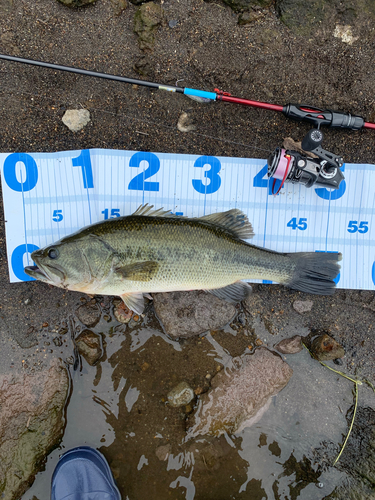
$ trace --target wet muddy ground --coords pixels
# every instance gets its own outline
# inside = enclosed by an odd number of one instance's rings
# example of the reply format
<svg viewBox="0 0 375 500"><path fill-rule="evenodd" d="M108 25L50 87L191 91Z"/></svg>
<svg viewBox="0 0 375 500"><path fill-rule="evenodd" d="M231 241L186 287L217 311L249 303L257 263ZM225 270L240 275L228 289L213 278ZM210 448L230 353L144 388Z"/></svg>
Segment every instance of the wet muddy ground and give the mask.
<svg viewBox="0 0 375 500"><path fill-rule="evenodd" d="M288 386L272 400L272 405L259 421L238 435L186 440L186 419L193 407L171 408L165 403L168 391L184 379L198 392L209 388L211 377L233 357L246 352L256 339L271 347L284 337L326 331L345 347L346 355L342 366L330 365L374 385L375 321L374 292L365 291L340 291L330 298L313 297L274 286L256 286L253 295L226 329L177 342L166 337L151 307L144 320L122 327L113 316L113 304L107 301L95 331L101 335L105 356L95 367L77 356L72 338L85 328L74 315L78 307L88 299L80 294L51 289L39 283L8 284L3 211L0 206L0 375L26 369L38 374L53 356L67 361L72 384L66 411L66 425L61 445L49 454L44 468L22 500L48 499L51 474L61 452L84 443L98 448L107 456L124 498L176 499L324 499L343 481L349 482L350 465L331 467L348 429L347 411L354 405L353 384L312 360L306 351L284 357L295 372ZM0 52L161 82L211 90L216 86L242 97L278 103L300 102L346 110L375 121L375 80L373 70L375 35L373 18L363 10L350 17L354 5L345 2L325 20L310 21L304 33L282 24L274 5L260 10L256 22L239 26L237 13L221 2L163 1L164 17L155 34L155 46L147 51L140 50L133 25L136 6L130 3L121 13L111 0L100 0L85 9L71 10L54 0L37 1L1 1ZM0 151L53 151L89 148L103 148L264 158L289 135L300 141L310 125L287 121L281 114L220 103L203 105L177 95L9 63L0 62ZM325 135L325 148L343 155L347 162L375 163L373 131L350 132L329 130ZM60 119L68 108L89 109L92 121L79 133L70 132ZM352 23L356 40L352 45L332 35L335 23ZM366 384L359 387L359 406L375 408L373 390ZM197 130L185 134L176 129L181 113L186 111ZM295 300L313 299L312 311L300 315L291 307ZM136 64L147 69L142 77L134 69Z"/></svg>

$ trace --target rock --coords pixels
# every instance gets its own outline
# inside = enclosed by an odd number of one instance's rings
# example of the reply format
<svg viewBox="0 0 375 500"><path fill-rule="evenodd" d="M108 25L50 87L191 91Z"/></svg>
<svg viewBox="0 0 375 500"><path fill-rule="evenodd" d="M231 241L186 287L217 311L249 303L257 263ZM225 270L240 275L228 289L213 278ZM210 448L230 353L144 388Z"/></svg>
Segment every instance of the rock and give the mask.
<svg viewBox="0 0 375 500"><path fill-rule="evenodd" d="M131 319L133 315L133 311L132 311L125 305L123 301L120 301L122 302L116 304L114 308L114 315L118 322L125 324L128 323Z"/></svg>
<svg viewBox="0 0 375 500"><path fill-rule="evenodd" d="M67 110L64 114L62 118L63 123L73 132L77 132L83 129L90 121L90 114L88 110L82 109L77 110Z"/></svg>
<svg viewBox="0 0 375 500"><path fill-rule="evenodd" d="M34 375L25 373L0 375L0 499L5 500L11 500L21 497L26 490L32 483L46 456L59 443L62 436L65 423L64 418L64 408L68 393L69 379L67 371L60 359L54 359L50 365L43 371L38 372Z"/></svg>
<svg viewBox="0 0 375 500"><path fill-rule="evenodd" d="M290 338L280 341L275 347L275 349L279 352L283 354L294 354L300 352L303 348L301 340L301 336L297 335Z"/></svg>
<svg viewBox="0 0 375 500"><path fill-rule="evenodd" d="M320 23L325 19L329 5L325 0L310 0L307 2L304 0L276 0L276 9L280 17L281 21L293 31L298 34L303 35L307 35Z"/></svg>
<svg viewBox="0 0 375 500"><path fill-rule="evenodd" d="M231 7L234 11L239 12L249 10L253 8L254 7L267 7L273 4L273 0L224 0L224 4L225 3Z"/></svg>
<svg viewBox="0 0 375 500"><path fill-rule="evenodd" d="M135 14L134 19L134 31L138 36L139 49L146 51L152 51L155 41L155 31L162 21L164 12L160 5L158 5L153 2L148 2L140 7Z"/></svg>
<svg viewBox="0 0 375 500"><path fill-rule="evenodd" d="M79 320L86 326L90 328L95 327L99 321L101 316L101 312L99 306L95 304L88 303L81 306L76 310L76 314Z"/></svg>
<svg viewBox="0 0 375 500"><path fill-rule="evenodd" d="M309 300L305 301L294 301L293 303L293 307L298 313L303 314L303 313L311 311L311 310L313 306L313 301Z"/></svg>
<svg viewBox="0 0 375 500"><path fill-rule="evenodd" d="M283 361L281 357L264 347L260 347L252 354L246 354L233 359L233 368L221 371L212 378L212 390L202 396L196 414L189 418L190 427L188 434L193 436L209 434L217 436L226 432L235 433L245 427L248 420L254 418L270 401L271 396L277 394L288 382L293 372L289 365Z"/></svg>
<svg viewBox="0 0 375 500"><path fill-rule="evenodd" d="M79 353L83 356L86 361L92 366L96 364L100 359L103 355L103 351L101 339L101 336L89 330L83 330L75 340Z"/></svg>
<svg viewBox="0 0 375 500"><path fill-rule="evenodd" d="M252 23L256 21L257 21L263 17L263 13L255 11L251 10L252 11L246 11L240 14L238 20L238 24L240 25L244 25Z"/></svg>
<svg viewBox="0 0 375 500"><path fill-rule="evenodd" d="M219 329L232 320L236 313L236 309L234 305L219 299L211 294L200 291L193 291L191 292L175 292L154 294L154 308L157 315L164 327L165 331L170 337L177 338L186 338L203 333L209 330L215 330Z"/></svg>
<svg viewBox="0 0 375 500"><path fill-rule="evenodd" d="M333 360L339 358L345 357L345 352L343 347L331 337L327 334L323 334L315 338L311 343L310 350L314 354L315 358L321 361L328 360Z"/></svg>
<svg viewBox="0 0 375 500"><path fill-rule="evenodd" d="M168 22L168 26L171 28L173 28L177 26L178 24L178 20L171 20Z"/></svg>
<svg viewBox="0 0 375 500"><path fill-rule="evenodd" d="M167 396L168 400L170 406L174 407L178 407L182 406L187 405L192 401L195 396L193 389L184 381L180 383L169 392Z"/></svg>
<svg viewBox="0 0 375 500"><path fill-rule="evenodd" d="M196 127L193 122L193 118L188 113L184 112L182 112L179 117L177 125L177 129L181 132L188 132L196 130Z"/></svg>
<svg viewBox="0 0 375 500"><path fill-rule="evenodd" d="M154 70L150 60L148 56L146 55L140 58L134 65L134 69L139 75L144 76L153 76L154 74Z"/></svg>
<svg viewBox="0 0 375 500"><path fill-rule="evenodd" d="M342 42L352 45L355 41L357 41L359 37L354 37L352 31L352 27L349 25L336 25L335 29L333 33L333 36L342 40Z"/></svg>
<svg viewBox="0 0 375 500"><path fill-rule="evenodd" d="M111 0L112 6L114 11L117 16L121 14L128 6L128 4L127 0Z"/></svg>
<svg viewBox="0 0 375 500"><path fill-rule="evenodd" d="M171 445L169 444L166 445L158 447L155 452L156 455L159 460L163 461L167 460L169 455L171 451Z"/></svg>
<svg viewBox="0 0 375 500"><path fill-rule="evenodd" d="M91 4L95 2L97 0L57 0L61 3L71 8L75 8L84 7Z"/></svg>

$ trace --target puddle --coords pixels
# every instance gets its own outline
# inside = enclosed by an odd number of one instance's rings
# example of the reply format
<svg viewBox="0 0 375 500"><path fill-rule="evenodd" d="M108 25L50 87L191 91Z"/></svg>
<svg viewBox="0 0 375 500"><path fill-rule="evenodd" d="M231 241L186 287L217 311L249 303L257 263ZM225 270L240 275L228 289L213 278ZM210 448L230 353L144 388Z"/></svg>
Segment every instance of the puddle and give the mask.
<svg viewBox="0 0 375 500"><path fill-rule="evenodd" d="M230 368L232 358L245 350L249 340L244 333L221 332L178 342L169 339L146 318L141 324L127 326L124 332L113 330L118 323L101 321L94 330L102 334L106 352L105 358L96 367L89 366L83 358L80 369L71 371L73 389L67 410L67 424L61 445L48 456L45 471L38 474L34 483L21 500L44 500L50 498L50 479L59 457L66 450L81 445L88 445L99 449L106 457L111 466L124 500L158 499L215 500L226 499L277 500L320 500L333 491L344 475L329 465L337 455L347 429L346 412L353 403L353 384L312 360L306 351L286 358L294 372L288 386L272 399L269 408L259 421L236 435L225 435L218 438L201 436L186 441L185 418L192 407L172 408L166 404L168 392L180 382L185 381L195 389L206 389L211 378L222 366Z"/></svg>

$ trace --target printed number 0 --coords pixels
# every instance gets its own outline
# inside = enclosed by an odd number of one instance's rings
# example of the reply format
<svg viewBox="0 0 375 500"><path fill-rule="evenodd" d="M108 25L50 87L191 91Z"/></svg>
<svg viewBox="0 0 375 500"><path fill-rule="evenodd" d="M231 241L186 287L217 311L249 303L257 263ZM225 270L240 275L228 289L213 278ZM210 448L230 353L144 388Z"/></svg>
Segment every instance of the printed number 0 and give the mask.
<svg viewBox="0 0 375 500"><path fill-rule="evenodd" d="M194 162L194 167L203 168L206 164L211 166L210 170L204 172L204 177L209 179L210 183L207 185L203 184L201 180L193 179L192 182L194 189L198 192L202 194L211 194L215 192L220 188L221 184L221 178L219 175L221 168L221 163L217 158L209 156L201 156Z"/></svg>
<svg viewBox="0 0 375 500"><path fill-rule="evenodd" d="M129 191L130 190L155 191L159 191L159 182L146 182L145 180L151 177L159 171L160 167L160 160L155 154L147 152L138 152L130 158L129 167L133 167L138 168L143 160L144 161L148 162L148 168L139 174L131 180L128 186Z"/></svg>
<svg viewBox="0 0 375 500"><path fill-rule="evenodd" d="M27 275L24 271L23 258L26 253L31 253L34 251L39 249L39 247L33 244L28 244L26 247L26 244L21 244L13 250L11 258L11 265L14 273L17 278L22 281L33 281L34 279Z"/></svg>
<svg viewBox="0 0 375 500"><path fill-rule="evenodd" d="M8 186L13 190L19 192L24 192L32 190L36 186L38 179L38 169L35 161L29 154L21 153L13 153L7 157L4 163L4 178ZM23 162L26 172L26 177L19 182L16 175L16 166L17 162Z"/></svg>

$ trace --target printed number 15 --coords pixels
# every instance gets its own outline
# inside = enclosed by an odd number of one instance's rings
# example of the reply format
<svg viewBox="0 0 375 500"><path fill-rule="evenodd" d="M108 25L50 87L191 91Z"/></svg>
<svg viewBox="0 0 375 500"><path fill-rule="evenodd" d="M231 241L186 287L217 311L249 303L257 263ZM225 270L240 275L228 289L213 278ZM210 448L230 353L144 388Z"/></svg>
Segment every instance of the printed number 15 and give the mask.
<svg viewBox="0 0 375 500"><path fill-rule="evenodd" d="M120 217L120 209L111 209L110 214L110 218ZM109 217L109 209L107 208L100 212L104 215L104 219L107 220Z"/></svg>

